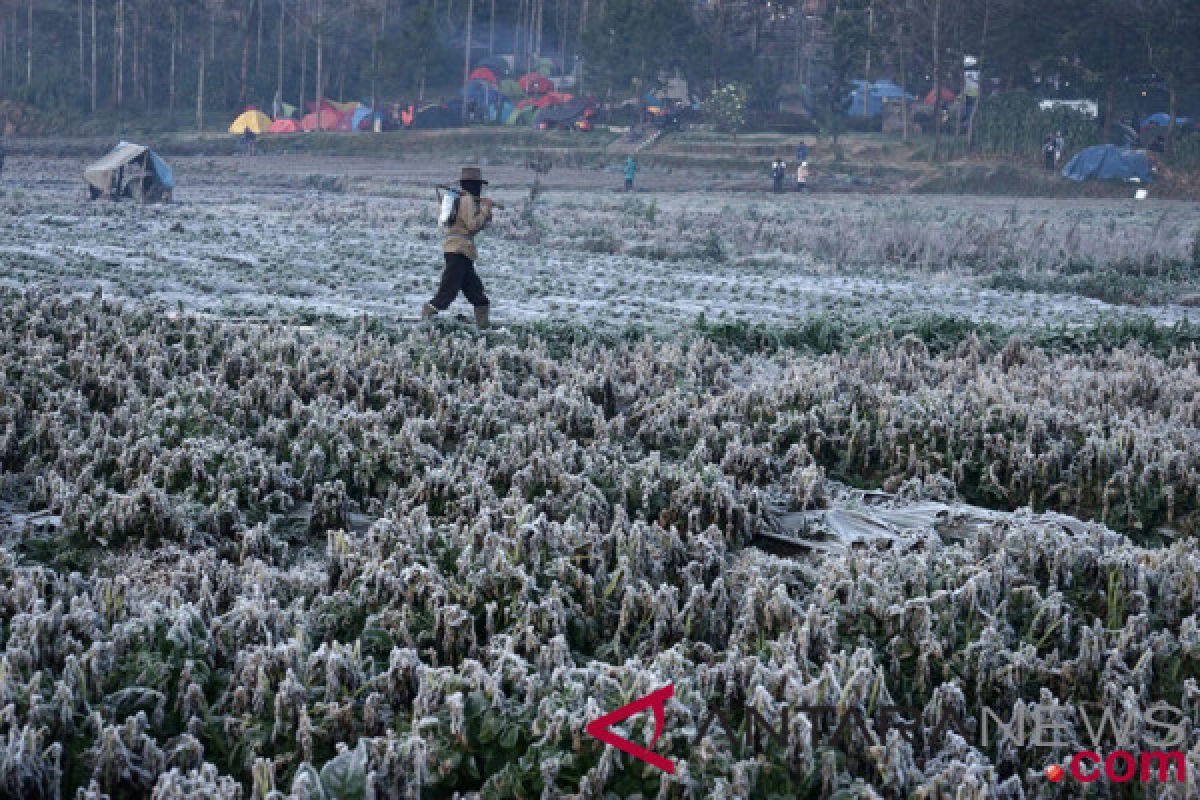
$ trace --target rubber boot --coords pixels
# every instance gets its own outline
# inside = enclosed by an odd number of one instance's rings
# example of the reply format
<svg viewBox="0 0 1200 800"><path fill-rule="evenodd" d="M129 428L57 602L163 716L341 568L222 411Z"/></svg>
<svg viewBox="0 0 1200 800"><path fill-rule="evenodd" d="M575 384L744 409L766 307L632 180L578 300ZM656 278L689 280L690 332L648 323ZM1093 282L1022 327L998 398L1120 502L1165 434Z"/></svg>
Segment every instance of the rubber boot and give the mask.
<svg viewBox="0 0 1200 800"><path fill-rule="evenodd" d="M476 324L479 329L487 329L489 326L489 314L490 306L484 305L482 306L474 306L473 308Z"/></svg>
<svg viewBox="0 0 1200 800"><path fill-rule="evenodd" d="M421 319L424 320L432 318L438 314L438 309L427 302L421 309Z"/></svg>

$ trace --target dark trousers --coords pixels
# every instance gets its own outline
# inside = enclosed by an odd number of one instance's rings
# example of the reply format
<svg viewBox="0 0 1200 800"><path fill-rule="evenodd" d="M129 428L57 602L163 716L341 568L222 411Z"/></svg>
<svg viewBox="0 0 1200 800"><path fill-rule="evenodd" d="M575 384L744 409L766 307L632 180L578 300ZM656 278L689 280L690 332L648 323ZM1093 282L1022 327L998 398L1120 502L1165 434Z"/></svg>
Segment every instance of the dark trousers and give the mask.
<svg viewBox="0 0 1200 800"><path fill-rule="evenodd" d="M481 280L475 270L473 262L465 256L457 253L444 253L445 265L437 292L429 303L440 311L447 309L456 298L460 290L473 306L488 306L489 302Z"/></svg>

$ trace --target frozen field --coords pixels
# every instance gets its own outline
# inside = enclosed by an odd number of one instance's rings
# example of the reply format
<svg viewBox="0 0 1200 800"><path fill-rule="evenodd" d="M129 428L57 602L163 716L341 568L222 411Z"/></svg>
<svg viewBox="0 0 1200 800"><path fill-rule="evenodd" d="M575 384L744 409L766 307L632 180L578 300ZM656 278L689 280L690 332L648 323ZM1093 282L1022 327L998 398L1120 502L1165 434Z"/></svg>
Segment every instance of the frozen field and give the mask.
<svg viewBox="0 0 1200 800"><path fill-rule="evenodd" d="M488 168L507 210L482 242L482 272L503 330L482 335L460 321L410 322L437 282L439 259L431 184L452 174L453 164L265 158L180 160L176 205L84 204L75 162L8 162L0 207L0 765L0 797L260 800L858 798L1050 799L1083 795L1045 773L1082 750L1178 750L1181 767L1145 782L1089 784L1088 797L1191 800L1200 772L1200 373L1200 208L1185 204L847 195L781 196L690 186L687 174L646 174L646 192L622 195L614 172L556 169L531 207L525 171ZM670 684L663 734L652 749L675 764L671 775L603 744L583 729L603 714ZM984 736L985 708L1007 723L1027 712L1050 736L1010 728ZM652 741L653 717L646 713L615 729L638 744ZM1102 712L1124 733L1092 734Z"/></svg>
<svg viewBox="0 0 1200 800"><path fill-rule="evenodd" d="M555 170L534 206L528 204L529 171L500 167L491 171L495 196L509 206L482 241L481 272L501 321L545 320L669 329L692 323L701 313L709 322L758 322L787 327L818 312L877 315L934 313L1016 324L1089 321L1100 315L1147 314L1171 322L1194 314L1179 303L1200 304L1200 295L1184 276L1164 272L1155 258L1187 259L1200 216L1195 204L842 195L808 195L694 191L686 174L648 174L641 183L650 188L630 196L613 190L620 176L599 170ZM18 189L1 199L0 250L5 285L87 292L100 285L108 295L233 316L324 314L411 317L434 290L441 263L432 185L453 173L454 165L276 156L250 159L182 159L177 165L181 185L174 206L151 208L82 202L81 165L70 161L9 162Z"/></svg>

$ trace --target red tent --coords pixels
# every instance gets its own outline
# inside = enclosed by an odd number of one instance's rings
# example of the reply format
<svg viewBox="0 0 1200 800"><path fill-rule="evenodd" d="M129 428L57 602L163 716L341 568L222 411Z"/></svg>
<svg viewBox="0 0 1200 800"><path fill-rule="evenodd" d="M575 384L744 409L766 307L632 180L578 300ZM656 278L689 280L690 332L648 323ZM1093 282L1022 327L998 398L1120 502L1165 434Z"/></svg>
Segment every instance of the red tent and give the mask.
<svg viewBox="0 0 1200 800"><path fill-rule="evenodd" d="M946 87L942 87L941 92L941 99L943 104L950 103L956 99L956 94L950 89ZM935 104L935 90L931 89L924 100L924 104L931 106Z"/></svg>
<svg viewBox="0 0 1200 800"><path fill-rule="evenodd" d="M522 90L530 94L544 94L553 91L554 87L553 83L543 75L535 72L530 72L520 78L518 84Z"/></svg>
<svg viewBox="0 0 1200 800"><path fill-rule="evenodd" d="M323 99L321 103L322 109L336 113L337 113L337 110L328 99ZM306 110L309 114L315 112L316 108L316 100L310 100L305 103Z"/></svg>
<svg viewBox="0 0 1200 800"><path fill-rule="evenodd" d="M269 133L295 133L301 131L300 124L291 119L278 119L272 123L269 129Z"/></svg>
<svg viewBox="0 0 1200 800"><path fill-rule="evenodd" d="M346 132L350 132L354 130L353 121L353 112L345 112L339 114L336 126L336 130Z"/></svg>
<svg viewBox="0 0 1200 800"><path fill-rule="evenodd" d="M320 112L320 126L321 130L328 131L336 130L341 116L336 112L329 109L325 109ZM304 116L301 122L301 126L304 131L314 131L318 129L318 121L316 113L311 113Z"/></svg>
<svg viewBox="0 0 1200 800"><path fill-rule="evenodd" d="M492 70L486 67L478 67L468 74L468 80L482 80L494 85L498 85L498 81L496 76Z"/></svg>

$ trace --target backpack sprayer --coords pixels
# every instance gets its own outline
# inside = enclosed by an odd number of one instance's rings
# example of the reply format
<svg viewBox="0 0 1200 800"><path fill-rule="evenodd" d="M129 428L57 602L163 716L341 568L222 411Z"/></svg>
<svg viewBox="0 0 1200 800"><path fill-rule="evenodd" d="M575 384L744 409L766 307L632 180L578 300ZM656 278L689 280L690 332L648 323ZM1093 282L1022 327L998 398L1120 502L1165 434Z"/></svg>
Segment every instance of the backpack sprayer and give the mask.
<svg viewBox="0 0 1200 800"><path fill-rule="evenodd" d="M458 201L462 194L461 188L455 185L439 184L434 186L439 205L439 225L446 227L453 225L457 217ZM505 206L493 200L491 204L493 209L503 210Z"/></svg>

